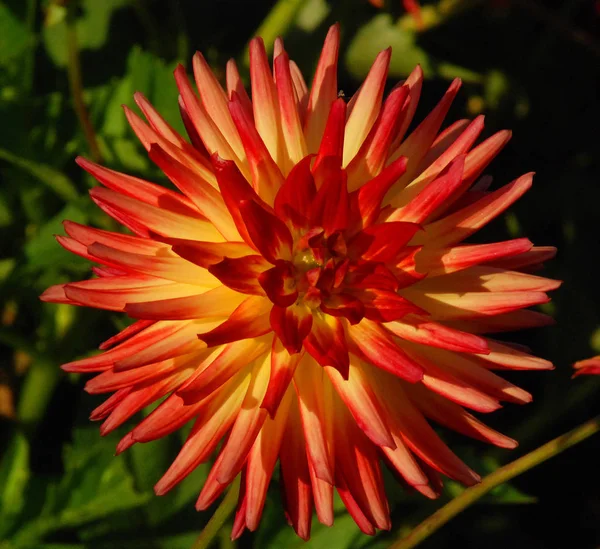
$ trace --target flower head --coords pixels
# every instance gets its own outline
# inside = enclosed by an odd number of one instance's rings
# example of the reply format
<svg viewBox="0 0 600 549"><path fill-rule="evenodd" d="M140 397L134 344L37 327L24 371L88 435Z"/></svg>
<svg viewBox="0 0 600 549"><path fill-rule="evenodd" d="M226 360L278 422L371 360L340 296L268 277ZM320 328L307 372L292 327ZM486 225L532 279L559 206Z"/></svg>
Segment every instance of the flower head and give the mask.
<svg viewBox="0 0 600 549"><path fill-rule="evenodd" d="M162 437L193 421L193 427L176 460L155 487L158 494L166 493L201 463L217 456L196 504L199 510L209 507L238 474L243 478L233 535L257 528L274 467L279 460L286 515L298 534L308 539L313 506L321 523L332 524L334 487L360 528L367 533L391 527L380 464L384 463L426 497L436 497L442 474L471 486L480 479L439 438L429 421L501 447L514 448L516 442L484 425L465 409L491 413L504 402L527 403L532 396L496 375L495 370L542 370L552 364L484 334L547 324L548 317L525 308L549 301L546 293L559 283L529 273L555 250L535 247L525 237L493 244L463 244L464 240L504 211L531 186L531 173L491 192L482 171L511 137L503 130L476 145L484 119L461 120L439 131L461 81L454 81L437 106L408 134L424 80L419 67L383 100L390 50L380 52L360 89L348 103L338 96L336 73L340 31L330 28L310 90L278 39L272 73L261 39L253 39L250 49L251 100L243 86L233 60L227 66L227 92L222 89L200 53L193 58L198 97L181 66L175 72L182 115L190 142L173 130L140 93L134 96L147 122L126 108L126 117L152 159L180 192L79 159L78 163L104 186L89 191L95 203L134 234L112 233L65 221L66 236L57 237L63 247L96 263L94 279L51 287L41 299L123 312L137 321L100 346L104 353L63 365L70 372L99 373L85 385L89 393L114 393L92 415L106 435L143 408L166 396L163 402L119 442L118 451Z"/></svg>

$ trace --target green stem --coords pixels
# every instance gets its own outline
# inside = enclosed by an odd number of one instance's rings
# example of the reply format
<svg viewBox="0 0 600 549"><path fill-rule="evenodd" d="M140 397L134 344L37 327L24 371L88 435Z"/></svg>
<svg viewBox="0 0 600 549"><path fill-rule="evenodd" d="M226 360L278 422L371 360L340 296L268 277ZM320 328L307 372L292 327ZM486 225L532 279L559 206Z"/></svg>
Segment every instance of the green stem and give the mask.
<svg viewBox="0 0 600 549"><path fill-rule="evenodd" d="M194 543L191 549L207 549L218 534L220 530L234 510L237 502L240 486L240 474L234 481L225 497Z"/></svg>
<svg viewBox="0 0 600 549"><path fill-rule="evenodd" d="M268 55L272 50L274 41L279 36L283 36L294 20L297 13L304 3L304 0L278 0L260 26L254 34L263 38ZM245 66L249 66L249 49L247 46L244 55Z"/></svg>
<svg viewBox="0 0 600 549"><path fill-rule="evenodd" d="M388 549L411 549L427 538L454 517L496 487L523 473L600 431L600 416L599 416L584 423L567 433L562 435L485 477L481 483L466 490L422 522L406 537L392 544Z"/></svg>
<svg viewBox="0 0 600 549"><path fill-rule="evenodd" d="M89 117L83 97L83 89L77 32L75 22L75 13L76 3L71 1L68 5L68 9L66 21L67 29L67 39L68 61L67 67L70 89L74 104L74 108L89 148L92 159L96 162L101 162L101 155L94 130Z"/></svg>

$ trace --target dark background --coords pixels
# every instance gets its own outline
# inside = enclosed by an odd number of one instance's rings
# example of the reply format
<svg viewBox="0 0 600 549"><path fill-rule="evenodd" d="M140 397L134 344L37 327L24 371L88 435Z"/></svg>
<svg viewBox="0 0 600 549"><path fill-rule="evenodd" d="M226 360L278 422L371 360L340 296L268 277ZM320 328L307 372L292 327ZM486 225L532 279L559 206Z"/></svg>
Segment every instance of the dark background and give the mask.
<svg viewBox="0 0 600 549"><path fill-rule="evenodd" d="M444 432L454 450L481 473L487 473L599 413L600 379L571 377L573 361L600 353L600 293L597 270L600 189L599 158L600 4L590 0L446 0L422 3L423 27L394 0L377 9L365 0L278 2L293 13L288 22L271 1L84 0L74 3L29 0L0 0L0 416L0 548L80 549L85 548L189 548L211 513L197 514L192 506L206 472L202 467L170 495L159 499L150 492L181 444L181 435L131 449L127 456L112 457L119 433L102 439L86 418L100 400L82 392L83 378L61 374L58 365L90 351L126 322L107 313L43 304L36 297L50 284L86 277L90 266L58 248L52 237L64 217L102 227L112 226L86 196L93 183L74 166L74 156L91 152L73 107L77 97L83 97L104 163L112 168L161 180L123 120L121 102L133 106L132 92L142 90L171 123L177 124L177 96L171 73L177 61L188 65L196 48L203 52L220 77L226 60L233 56L245 67L245 46L261 25L267 42L280 33L306 76L311 76L328 25L340 20L343 33L339 87L351 96L379 49L394 45L389 87L421 62L427 77L416 120L420 120L441 96L453 75L463 76L464 84L447 120L486 114L486 136L502 128L514 129L513 139L488 170L498 186L529 170L537 171L533 189L505 215L477 237L489 241L525 235L537 244L558 246L558 257L547 265L546 274L565 281L545 310L555 317L558 325L513 336L556 364L556 371L506 374L509 379L535 394L533 403L524 407L511 406L486 418L492 426L521 441L517 451L499 450ZM422 543L422 548L592 549L600 546L600 439L597 435L498 489ZM461 490L450 482L445 495L436 503L405 493L392 481L387 484L395 521L392 532L371 538L361 535L341 507L333 529L314 527L310 548L385 547ZM276 548L302 546L284 522L274 481L259 532L241 537L239 547ZM68 24L74 25L81 63L81 87L69 85ZM231 548L226 531L216 543Z"/></svg>

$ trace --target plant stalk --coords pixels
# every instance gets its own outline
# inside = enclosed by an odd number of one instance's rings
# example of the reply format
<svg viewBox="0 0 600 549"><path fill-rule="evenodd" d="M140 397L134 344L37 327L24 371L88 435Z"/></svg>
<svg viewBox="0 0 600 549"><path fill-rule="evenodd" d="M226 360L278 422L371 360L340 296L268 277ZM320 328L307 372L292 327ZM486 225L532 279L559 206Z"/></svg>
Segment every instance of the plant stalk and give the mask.
<svg viewBox="0 0 600 549"><path fill-rule="evenodd" d="M406 537L395 542L388 549L411 549L419 544L461 512L496 487L529 470L600 431L600 415L564 434L558 437L516 460L500 468L483 479L481 483L466 490L423 521Z"/></svg>
<svg viewBox="0 0 600 549"><path fill-rule="evenodd" d="M240 486L240 475L238 475L231 485L225 497L194 543L191 549L207 549L216 537L223 526L233 512L237 503Z"/></svg>
<svg viewBox="0 0 600 549"><path fill-rule="evenodd" d="M92 159L96 162L102 162L101 154L96 137L83 97L83 89L80 56L75 19L75 2L70 1L68 5L68 9L66 18L68 59L67 68L70 89L75 111L89 148Z"/></svg>

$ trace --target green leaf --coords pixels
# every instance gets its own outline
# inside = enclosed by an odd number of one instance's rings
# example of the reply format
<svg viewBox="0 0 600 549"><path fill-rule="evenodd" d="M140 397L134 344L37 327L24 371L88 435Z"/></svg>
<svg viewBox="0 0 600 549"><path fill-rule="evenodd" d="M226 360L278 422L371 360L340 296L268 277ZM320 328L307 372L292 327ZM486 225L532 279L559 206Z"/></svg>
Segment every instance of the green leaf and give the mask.
<svg viewBox="0 0 600 549"><path fill-rule="evenodd" d="M87 49L98 50L106 43L111 19L114 11L128 4L130 0L82 0L81 5L82 14L76 21L75 26L78 40L79 48L83 50ZM57 17L55 21L50 21L43 29L43 38L47 53L55 65L62 67L67 66L67 45L66 22L64 17Z"/></svg>
<svg viewBox="0 0 600 549"><path fill-rule="evenodd" d="M393 76L405 77L413 70L416 65L420 64L426 75L432 71L432 62L427 52L417 45L415 32L409 29L402 28L393 23L392 17L387 14L379 14L363 26L359 30L353 38L346 53L345 62L348 71L357 78L363 78L368 72L377 54L391 45L393 53L390 65L389 74Z"/></svg>
<svg viewBox="0 0 600 549"><path fill-rule="evenodd" d="M9 9L3 2L0 2L0 66L5 66L18 57L25 51L32 46L35 40L33 35L29 30Z"/></svg>
<svg viewBox="0 0 600 549"><path fill-rule="evenodd" d="M14 524L26 505L25 491L30 477L29 462L29 444L22 432L16 432L7 448L0 465L0 540Z"/></svg>
<svg viewBox="0 0 600 549"><path fill-rule="evenodd" d="M66 201L78 199L79 194L75 186L65 175L51 166L45 164L41 164L31 160L17 156L5 149L0 149L0 160L3 160L20 169L34 177Z"/></svg>
<svg viewBox="0 0 600 549"><path fill-rule="evenodd" d="M139 508L151 498L151 493L136 491L133 478L127 467L124 456L114 456L115 437L100 437L95 426L84 428L76 428L73 432L73 443L64 448L64 463L65 473L57 484L50 485L41 511L37 517L23 526L13 538L13 542L16 547L39 546L37 542L52 532L67 528L76 528L92 522L108 518L113 514Z"/></svg>
<svg viewBox="0 0 600 549"><path fill-rule="evenodd" d="M25 255L28 260L28 266L36 269L62 265L83 264L87 262L83 259L75 256L58 245L54 239L54 235L63 233L62 221L66 220L70 220L78 223L85 224L88 218L87 214L75 204L69 204L45 224L41 226L33 238L27 242L24 248Z"/></svg>

